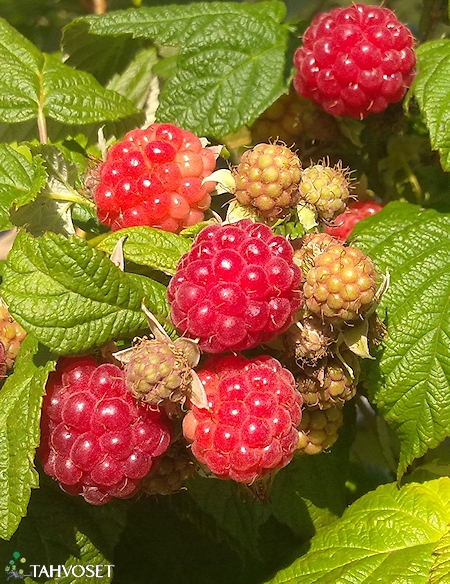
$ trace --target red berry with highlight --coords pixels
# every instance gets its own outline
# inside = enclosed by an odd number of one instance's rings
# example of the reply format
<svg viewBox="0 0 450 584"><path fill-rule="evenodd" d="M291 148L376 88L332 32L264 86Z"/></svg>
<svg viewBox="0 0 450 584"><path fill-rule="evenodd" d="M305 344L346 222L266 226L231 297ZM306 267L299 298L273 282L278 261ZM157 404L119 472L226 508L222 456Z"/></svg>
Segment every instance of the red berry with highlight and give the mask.
<svg viewBox="0 0 450 584"><path fill-rule="evenodd" d="M353 230L354 226L360 221L365 218L375 214L382 210L383 206L373 201L356 201L350 203L345 211L337 216L334 220L332 225L326 225L325 228L326 233L336 238L342 242L346 241Z"/></svg>
<svg viewBox="0 0 450 584"><path fill-rule="evenodd" d="M292 374L275 359L266 355L249 360L241 356L215 356L208 360L198 374L204 386L208 401L208 408L200 408L193 406L186 416L183 424L185 437L192 443L192 452L199 462L203 464L219 478L230 479L244 483L251 483L270 472L286 466L292 458L298 443L298 433L296 429L301 420L302 397L295 389L295 382Z"/></svg>
<svg viewBox="0 0 450 584"><path fill-rule="evenodd" d="M229 225L212 225L205 228L198 234L191 249L179 262L177 270L168 287L168 298L171 305L171 318L173 323L182 334L191 338L198 338L200 348L204 351L211 353L251 348L271 339L289 327L300 304L300 286L301 272L293 260L293 247L284 237L274 235L268 226L245 219Z"/></svg>
<svg viewBox="0 0 450 584"><path fill-rule="evenodd" d="M364 119L369 113L381 113L392 103L400 101L413 80L416 61L413 36L407 27L400 22L392 11L384 7L359 4L353 4L348 7L335 9L317 15L303 35L303 45L295 51L294 62L297 72L294 78L294 87L300 95L311 98L327 112L334 115Z"/></svg>
<svg viewBox="0 0 450 584"><path fill-rule="evenodd" d="M154 460L165 452L170 445L171 433L166 419L163 414L138 404L126 389L125 374L117 365L107 364L98 365L93 357L63 358L58 364L56 371L50 374L47 384L47 393L44 400L41 427L41 444L38 451L45 472L57 480L64 491L82 495L87 502L98 505L108 502L112 497L125 498L137 492L141 479L149 473Z"/></svg>
<svg viewBox="0 0 450 584"><path fill-rule="evenodd" d="M172 124L162 124L154 123L144 130L138 129L127 133L122 141L115 144L109 150L105 161L101 163L97 172L99 180L94 192L94 199L97 206L97 214L100 221L114 230L133 226L146 225L173 232L177 232L202 220L211 202L210 194L216 185L212 182L203 183L203 179L214 171L216 156L211 148L203 147L201 142L195 135Z"/></svg>

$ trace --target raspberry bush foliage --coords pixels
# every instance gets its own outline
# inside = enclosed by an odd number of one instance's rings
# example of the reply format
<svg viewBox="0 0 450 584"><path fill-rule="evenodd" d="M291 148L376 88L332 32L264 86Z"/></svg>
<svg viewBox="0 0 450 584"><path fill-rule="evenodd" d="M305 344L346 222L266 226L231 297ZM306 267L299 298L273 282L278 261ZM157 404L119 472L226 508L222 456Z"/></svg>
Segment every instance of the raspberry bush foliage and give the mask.
<svg viewBox="0 0 450 584"><path fill-rule="evenodd" d="M443 584L450 581L450 311L450 153L449 115L450 35L448 2L392 0L379 5L347 2L152 2L145 0L0 2L0 271L0 556L7 573L16 550L31 564L44 566L115 565L102 579L113 584L143 583L250 584L375 582ZM24 575L25 582L72 582L61 572Z"/></svg>

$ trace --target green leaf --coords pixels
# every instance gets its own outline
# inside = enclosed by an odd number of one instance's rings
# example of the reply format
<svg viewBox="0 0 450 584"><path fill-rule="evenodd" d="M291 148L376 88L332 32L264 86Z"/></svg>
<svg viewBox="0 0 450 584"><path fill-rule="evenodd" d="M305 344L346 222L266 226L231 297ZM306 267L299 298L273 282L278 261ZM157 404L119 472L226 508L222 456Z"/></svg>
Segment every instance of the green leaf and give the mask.
<svg viewBox="0 0 450 584"><path fill-rule="evenodd" d="M85 352L119 337L131 336L141 329L147 329L146 320L141 310L141 300L146 297L147 307L158 317L166 317L168 310L161 286L146 278L146 288L141 284L143 279L123 272L118 268L101 252L91 247L86 241L74 236L67 239L57 234L47 233L39 239L22 232L16 239L5 267L2 294L9 307L11 313L27 331L31 332L44 344L57 354L71 354ZM148 297L151 291L155 294L153 299Z"/></svg>
<svg viewBox="0 0 450 584"><path fill-rule="evenodd" d="M264 580L252 578L247 565L243 566L242 558L222 542L217 542L210 534L205 532L192 521L192 516L184 517L177 514L177 503L179 499L188 497L186 492L170 497L145 497L135 502L130 511L126 528L116 549L114 559L116 581L125 584L194 584L254 584Z"/></svg>
<svg viewBox="0 0 450 584"><path fill-rule="evenodd" d="M29 41L19 33L3 19L0 19L0 65L2 72L0 83L0 120L8 123L25 121L37 116L40 88L39 71L43 68L44 59L43 54Z"/></svg>
<svg viewBox="0 0 450 584"><path fill-rule="evenodd" d="M0 231L11 228L13 224L10 220L10 211L25 205L34 199L44 186L46 179L46 173L41 160L35 157L32 158L30 152L26 150L19 151L6 144L0 144Z"/></svg>
<svg viewBox="0 0 450 584"><path fill-rule="evenodd" d="M17 528L22 518L26 515L31 489L38 486L38 477L33 464L34 454L40 439L40 420L41 404L48 373L54 366L55 360L36 339L29 334L23 342L15 364L14 372L8 377L0 393L0 538L9 539Z"/></svg>
<svg viewBox="0 0 450 584"><path fill-rule="evenodd" d="M450 167L450 99L448 91L448 80L450 73L450 39L440 39L424 43L417 48L418 72L413 85L413 90L425 119L429 131L432 148L439 151L443 168L448 171Z"/></svg>
<svg viewBox="0 0 450 584"><path fill-rule="evenodd" d="M421 456L430 448L436 447L450 432L450 216L405 203L396 202L388 205L379 213L356 226L354 243L371 257L382 272L390 272L390 285L382 300L379 314L384 315L388 331L377 361L367 363L368 375L365 383L371 391L371 396L386 420L395 427L401 442L401 448L398 475L402 475L409 464L416 458Z"/></svg>
<svg viewBox="0 0 450 584"><path fill-rule="evenodd" d="M65 494L56 484L47 477L43 476L41 488L33 491L27 514L10 542L2 545L0 549L0 561L3 566L8 566L14 552L18 552L26 562L17 567L23 567L25 574L32 574L24 580L28 584L45 581L57 584L72 584L76 582L88 582L99 581L107 584L112 581L113 569L106 567L114 565L113 552L126 522L127 504L120 500L111 501L107 505L98 507L87 504L81 497L76 497ZM98 565L99 578L89 576L87 565L93 566L94 571ZM64 567L68 573L68 577L64 575Z"/></svg>
<svg viewBox="0 0 450 584"><path fill-rule="evenodd" d="M432 567L428 584L445 584L450 573L450 528L439 542L433 551L434 561Z"/></svg>
<svg viewBox="0 0 450 584"><path fill-rule="evenodd" d="M144 265L171 275L175 273L177 263L182 255L188 252L191 246L191 242L187 239L181 236L150 227L134 227L125 229L109 234L99 242L97 248L109 254L112 252L116 244L121 237L126 236L123 248L125 258L139 265Z"/></svg>
<svg viewBox="0 0 450 584"><path fill-rule="evenodd" d="M67 235L76 233L72 221L72 206L77 203L95 208L93 203L79 194L76 188L76 184L78 177L78 169L75 163L67 160L60 148L46 144L40 144L36 146L31 146L31 153L42 160L47 172L47 182L35 200L11 214L11 221L16 225L24 228L35 236L42 235L47 231L51 231Z"/></svg>
<svg viewBox="0 0 450 584"><path fill-rule="evenodd" d="M11 214L11 221L17 226L22 226L35 236L41 235L47 231L51 231L67 235L76 233L71 218L71 208L74 203L91 204L78 193L75 187L78 173L76 165L65 158L60 149L52 145L31 146L31 153L41 160L47 173L47 178L45 186L40 192L36 199Z"/></svg>
<svg viewBox="0 0 450 584"><path fill-rule="evenodd" d="M0 121L6 123L17 123L38 118L42 134L41 138L45 138L45 117L50 118L64 124L85 124L102 121L115 120L135 114L136 110L131 102L119 94L104 88L88 73L76 70L62 63L55 57L42 53L4 20L0 18L0 66L2 73L0 84Z"/></svg>
<svg viewBox="0 0 450 584"><path fill-rule="evenodd" d="M43 80L42 94L44 99L43 114L63 124L87 124L102 121L111 121L135 114L137 111L131 102L121 95L113 91L104 88L88 73L75 70L60 62L54 57L45 55L45 65L42 72Z"/></svg>
<svg viewBox="0 0 450 584"><path fill-rule="evenodd" d="M270 583L274 584L289 583L302 584L329 584L337 582L367 583L384 582L391 584L427 584L433 565L433 556L436 544L448 538L448 525L450 521L450 478L442 478L423 484L411 483L399 489L395 484L384 485L369 493L350 506L340 519L322 530L312 539L309 551L287 568L279 572Z"/></svg>
<svg viewBox="0 0 450 584"><path fill-rule="evenodd" d="M112 36L131 35L135 38L153 39L160 44L178 49L176 73L166 82L160 97L160 105L157 112L157 121L170 121L199 134L220 137L252 122L286 90L291 67L286 58L289 32L289 27L281 22L285 15L285 4L273 1L254 4L225 2L195 3L184 6L164 6L113 12L103 15L76 20L66 29L63 40L64 51L69 54L79 50L80 43L88 42L82 33L88 28L90 35L108 35Z"/></svg>

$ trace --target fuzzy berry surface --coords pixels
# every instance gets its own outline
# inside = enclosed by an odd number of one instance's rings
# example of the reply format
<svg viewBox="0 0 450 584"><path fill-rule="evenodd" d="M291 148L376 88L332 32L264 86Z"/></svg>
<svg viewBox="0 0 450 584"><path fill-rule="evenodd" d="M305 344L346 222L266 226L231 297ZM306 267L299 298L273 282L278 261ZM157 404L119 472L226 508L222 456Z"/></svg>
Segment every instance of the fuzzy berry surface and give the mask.
<svg viewBox="0 0 450 584"><path fill-rule="evenodd" d="M416 61L413 36L407 27L400 22L392 11L387 8L373 5L354 4L344 8L337 8L317 15L303 35L303 45L295 51L294 64L297 69L294 79L294 86L300 95L311 98L327 112L334 115L362 119L371 113L379 113L385 110L389 104L400 101L413 81Z"/></svg>
<svg viewBox="0 0 450 584"><path fill-rule="evenodd" d="M338 431L344 425L342 407L335 406L326 410L310 409L306 408L303 412L303 416L298 431L298 442L296 454L301 454L314 455L319 454L327 450L335 443L338 438Z"/></svg>
<svg viewBox="0 0 450 584"><path fill-rule="evenodd" d="M312 313L337 325L356 320L368 312L373 305L377 288L377 274L372 260L356 247L338 244L330 246L314 259L314 265L308 272L303 289L306 306Z"/></svg>
<svg viewBox="0 0 450 584"><path fill-rule="evenodd" d="M253 148L244 152L235 172L236 189L234 194L238 202L243 205L253 207L261 216L270 218L283 215L289 208L296 203L298 196L298 188L301 176L301 163L297 155L287 146L280 144L259 143Z"/></svg>
<svg viewBox="0 0 450 584"><path fill-rule="evenodd" d="M127 133L122 141L115 144L109 149L105 160L99 167L99 183L96 188L94 194L98 218L102 223L111 227L113 231L127 227L145 225L176 233L203 220L205 210L209 208L211 200L210 194L216 185L212 182L202 183L203 179L213 172L216 164L216 157L211 148L204 147L202 141L195 135L172 124L161 124L155 123L144 129L136 129Z"/></svg>
<svg viewBox="0 0 450 584"><path fill-rule="evenodd" d="M327 409L337 406L342 406L345 402L350 400L355 396L358 378L358 370L354 365L353 378L344 366L339 359L335 358L327 359L325 365L312 371L304 370L296 376L297 388L301 394L306 407L310 408ZM356 360L352 360L357 364Z"/></svg>
<svg viewBox="0 0 450 584"><path fill-rule="evenodd" d="M289 463L298 444L298 426L301 420L302 398L296 390L293 375L271 356L262 356L252 359L236 356L215 356L209 359L198 372L208 398L208 408L198 408L193 406L184 419L183 426L186 439L192 442L192 452L196 458L218 477L244 483L251 483L272 471L283 467Z"/></svg>
<svg viewBox="0 0 450 584"><path fill-rule="evenodd" d="M303 170L301 183L299 187L300 201L310 205L315 211L320 219L324 221L330 221L345 210L350 194L349 174L347 170L343 170L341 164L331 168L324 160Z"/></svg>
<svg viewBox="0 0 450 584"><path fill-rule="evenodd" d="M124 372L114 364L98 364L93 357L61 358L55 372L50 374L46 389L47 393L44 399L41 427L41 443L38 453L46 473L58 481L62 489L72 495L82 495L87 502L94 505L103 505L113 498L128 498L138 491L141 480L149 473L155 459L163 454L170 445L171 433L166 420L161 413L138 404L126 389Z"/></svg>
<svg viewBox="0 0 450 584"><path fill-rule="evenodd" d="M301 270L293 262L293 248L286 238L274 234L267 225L244 219L232 224L206 226L198 235L190 251L182 257L168 287L168 298L171 309L171 320L180 333L190 338L199 339L199 348L206 352L215 353L241 350L253 347L271 339L289 327L300 304L301 297L300 290Z"/></svg>
<svg viewBox="0 0 450 584"><path fill-rule="evenodd" d="M325 225L325 231L326 233L336 238L342 242L346 241L352 232L355 225L360 221L365 218L375 214L382 210L383 206L375 201L355 201L348 204L347 209L336 217L332 225Z"/></svg>
<svg viewBox="0 0 450 584"><path fill-rule="evenodd" d="M155 340L143 339L133 350L131 359L125 366L125 372L127 387L135 398L150 404L158 405L166 400L174 402L182 400L190 386L191 376L191 369L187 360L180 351L176 350L171 343Z"/></svg>

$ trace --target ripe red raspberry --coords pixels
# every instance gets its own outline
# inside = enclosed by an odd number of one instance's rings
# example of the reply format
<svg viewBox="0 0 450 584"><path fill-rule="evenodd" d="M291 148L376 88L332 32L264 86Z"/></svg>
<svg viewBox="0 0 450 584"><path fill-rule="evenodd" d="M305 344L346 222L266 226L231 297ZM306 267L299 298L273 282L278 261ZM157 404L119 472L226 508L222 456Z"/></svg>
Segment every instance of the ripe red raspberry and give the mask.
<svg viewBox="0 0 450 584"><path fill-rule="evenodd" d="M325 231L342 242L346 241L353 230L354 227L358 222L367 217L375 214L382 210L383 206L373 201L366 201L364 202L356 201L350 203L345 211L336 217L332 225L325 226Z"/></svg>
<svg viewBox="0 0 450 584"><path fill-rule="evenodd" d="M133 226L146 225L156 227L171 232L178 232L184 228L196 224L203 219L205 210L209 208L211 200L210 194L216 185L212 182L201 183L203 179L214 171L216 156L213 149L204 147L201 140L195 135L172 124L159 124L155 123L144 129L138 129L128 132L122 141L115 144L109 149L106 159L99 167L99 183L95 189L94 196L99 220L113 230Z"/></svg>
<svg viewBox="0 0 450 584"><path fill-rule="evenodd" d="M183 426L186 439L192 442L192 452L199 462L205 465L219 478L251 483L272 471L283 467L290 462L298 443L298 433L296 429L301 419L302 398L296 390L293 375L272 357L262 356L252 359L247 359L241 356L214 356L208 360L198 374L204 386L209 402L209 409L192 408L185 417Z"/></svg>
<svg viewBox="0 0 450 584"><path fill-rule="evenodd" d="M162 414L137 403L126 389L124 372L116 365L108 364L98 365L93 357L63 358L58 364L57 370L49 376L43 407L43 416L41 426L42 437L39 452L44 471L57 480L62 488L71 494L81 494L87 502L96 505L107 503L112 497L125 498L134 494L138 489L142 478L148 474L155 458L163 454L170 445L171 435L167 422Z"/></svg>
<svg viewBox="0 0 450 584"><path fill-rule="evenodd" d="M301 276L300 270L293 262L293 247L284 237L274 235L267 225L244 219L232 224L206 226L198 235L190 251L181 258L177 270L168 287L168 299L171 305L171 318L175 327L185 336L198 339L201 350L211 353L242 350L256 346L275 337L292 323L293 317L300 304L299 284Z"/></svg>
<svg viewBox="0 0 450 584"><path fill-rule="evenodd" d="M413 36L406 26L399 21L391 10L383 7L359 4L354 4L348 7L339 8L317 15L303 35L303 46L297 49L294 56L294 64L297 69L293 85L300 95L311 98L329 114L362 119L371 113L379 113L385 110L389 104L400 101L413 80L416 61Z"/></svg>

